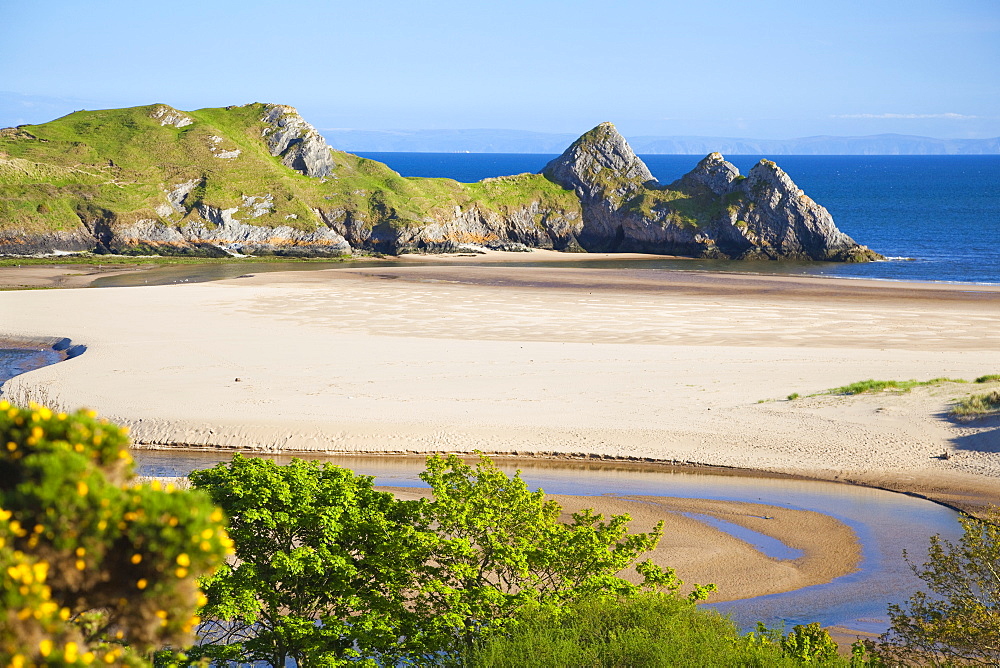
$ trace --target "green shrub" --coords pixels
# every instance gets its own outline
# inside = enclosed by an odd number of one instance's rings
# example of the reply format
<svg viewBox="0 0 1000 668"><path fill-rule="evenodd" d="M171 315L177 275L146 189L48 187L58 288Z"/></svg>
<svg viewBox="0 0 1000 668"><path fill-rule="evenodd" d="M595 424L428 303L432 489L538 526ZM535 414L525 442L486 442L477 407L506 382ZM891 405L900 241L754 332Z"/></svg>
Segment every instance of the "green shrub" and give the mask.
<svg viewBox="0 0 1000 668"><path fill-rule="evenodd" d="M988 374L976 378L974 382L978 384L982 384L996 381L1000 381L1000 374Z"/></svg>
<svg viewBox="0 0 1000 668"><path fill-rule="evenodd" d="M889 609L890 629L875 642L867 642L874 656L889 666L929 665L934 666L1000 666L1000 534L1000 508L991 507L983 519L967 516L959 517L964 535L954 544L936 535L931 537L926 562L919 566L911 563L914 572L931 592L917 591L904 606L891 605Z"/></svg>

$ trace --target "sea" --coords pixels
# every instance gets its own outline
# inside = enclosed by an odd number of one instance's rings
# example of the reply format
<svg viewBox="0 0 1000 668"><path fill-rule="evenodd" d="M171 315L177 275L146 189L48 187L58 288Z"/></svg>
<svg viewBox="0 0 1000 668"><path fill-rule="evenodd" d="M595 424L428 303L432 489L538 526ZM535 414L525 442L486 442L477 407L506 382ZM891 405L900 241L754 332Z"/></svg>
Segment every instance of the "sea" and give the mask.
<svg viewBox="0 0 1000 668"><path fill-rule="evenodd" d="M987 284L1000 284L1000 155L954 156L778 156L773 159L809 197L829 210L840 230L889 259L884 262L857 264L765 262L643 262L647 268L716 270L755 273L785 273L827 275L847 278ZM470 183L489 177L539 171L556 155L536 154L454 153L362 153L358 154L384 163L404 176L441 177ZM641 155L654 176L661 184L668 184L694 168L701 156L689 155ZM726 156L745 175L764 156Z"/></svg>

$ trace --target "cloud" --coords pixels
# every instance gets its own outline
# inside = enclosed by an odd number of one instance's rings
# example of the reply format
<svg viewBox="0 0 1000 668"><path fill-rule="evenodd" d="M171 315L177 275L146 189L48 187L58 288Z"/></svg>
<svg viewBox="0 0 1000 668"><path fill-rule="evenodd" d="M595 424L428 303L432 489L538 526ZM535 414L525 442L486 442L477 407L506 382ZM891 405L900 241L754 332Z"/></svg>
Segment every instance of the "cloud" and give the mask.
<svg viewBox="0 0 1000 668"><path fill-rule="evenodd" d="M865 113L861 114L847 114L830 116L833 118L848 119L931 119L964 120L975 119L979 116L951 113L925 114L910 114L888 113L876 114Z"/></svg>

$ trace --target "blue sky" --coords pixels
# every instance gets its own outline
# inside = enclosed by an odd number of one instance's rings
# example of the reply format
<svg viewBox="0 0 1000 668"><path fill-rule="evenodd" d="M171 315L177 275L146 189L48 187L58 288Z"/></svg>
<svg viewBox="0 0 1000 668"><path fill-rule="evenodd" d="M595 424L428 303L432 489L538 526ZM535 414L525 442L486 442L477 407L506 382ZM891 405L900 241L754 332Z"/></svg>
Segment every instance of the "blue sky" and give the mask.
<svg viewBox="0 0 1000 668"><path fill-rule="evenodd" d="M760 138L898 133L945 137L1000 137L1000 1L877 0L824 2L796 0L577 1L373 0L366 2L178 0L165 1L0 0L0 126L45 121L71 111L164 102L185 110L258 101L292 104L318 128L389 129L501 128L577 133L610 119L627 135L699 135Z"/></svg>

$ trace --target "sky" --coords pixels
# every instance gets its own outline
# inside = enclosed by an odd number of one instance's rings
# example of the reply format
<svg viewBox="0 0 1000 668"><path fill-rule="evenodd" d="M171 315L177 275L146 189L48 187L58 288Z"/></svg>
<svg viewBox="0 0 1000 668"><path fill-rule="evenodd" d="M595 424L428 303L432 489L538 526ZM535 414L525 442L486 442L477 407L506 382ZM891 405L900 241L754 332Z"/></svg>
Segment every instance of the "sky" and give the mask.
<svg viewBox="0 0 1000 668"><path fill-rule="evenodd" d="M102 0L0 0L0 126L43 122L75 110L132 106L161 102L186 110L259 101L293 105L319 129L388 130L497 128L578 134L603 121L613 121L625 135L686 135L780 139L818 135L912 134L944 138L1000 137L1000 0L839 0L833 3L796 0L620 0L616 2L583 0L391 0L343 1L173 0L166 2Z"/></svg>

